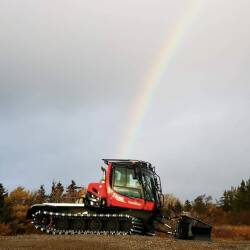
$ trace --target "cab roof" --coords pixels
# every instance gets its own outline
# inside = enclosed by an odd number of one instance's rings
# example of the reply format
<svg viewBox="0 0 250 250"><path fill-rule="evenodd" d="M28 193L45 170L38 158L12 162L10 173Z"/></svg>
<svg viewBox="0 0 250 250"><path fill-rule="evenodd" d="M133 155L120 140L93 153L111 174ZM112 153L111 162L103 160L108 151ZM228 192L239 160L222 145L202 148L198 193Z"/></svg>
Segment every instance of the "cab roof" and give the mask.
<svg viewBox="0 0 250 250"><path fill-rule="evenodd" d="M106 165L107 164L109 163L107 162L118 163L140 163L138 162L143 163L147 163L151 164L148 162L139 160L127 159L102 159Z"/></svg>
<svg viewBox="0 0 250 250"><path fill-rule="evenodd" d="M146 168L151 171L155 173L155 167L150 163L145 161L129 159L101 159L105 162L104 163L108 165L109 162L112 163L123 166L126 166L128 164L134 165L135 164L137 165L138 164L143 167Z"/></svg>

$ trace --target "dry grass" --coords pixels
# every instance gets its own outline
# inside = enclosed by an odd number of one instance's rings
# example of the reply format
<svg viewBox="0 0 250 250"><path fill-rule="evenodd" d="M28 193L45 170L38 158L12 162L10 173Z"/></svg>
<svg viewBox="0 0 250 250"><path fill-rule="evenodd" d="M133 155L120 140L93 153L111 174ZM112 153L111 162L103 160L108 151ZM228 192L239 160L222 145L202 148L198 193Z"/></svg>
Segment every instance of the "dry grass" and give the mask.
<svg viewBox="0 0 250 250"><path fill-rule="evenodd" d="M214 226L213 229L212 234L213 238L220 239L240 240L250 240L250 226L242 226L223 225L219 226Z"/></svg>
<svg viewBox="0 0 250 250"><path fill-rule="evenodd" d="M83 249L90 250L96 250L94 249L103 250L156 250L174 249L183 250L230 250L250 250L250 242L248 241L212 240L214 241L194 241L178 240L166 237L157 237L135 236L112 236L90 235L64 235L60 236L46 235L36 235L0 236L0 250L18 250L16 249L24 250L29 249L31 250L36 249L40 250L44 249L49 250L55 249L70 250L70 249L79 250Z"/></svg>

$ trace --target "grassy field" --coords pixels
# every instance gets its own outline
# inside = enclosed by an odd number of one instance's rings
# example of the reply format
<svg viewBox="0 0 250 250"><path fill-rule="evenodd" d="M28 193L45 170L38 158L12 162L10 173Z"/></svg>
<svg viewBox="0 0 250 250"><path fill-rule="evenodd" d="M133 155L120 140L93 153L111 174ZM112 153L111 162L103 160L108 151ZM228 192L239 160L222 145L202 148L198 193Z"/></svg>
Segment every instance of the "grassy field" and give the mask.
<svg viewBox="0 0 250 250"><path fill-rule="evenodd" d="M103 250L115 250L119 249L124 250L130 249L131 250L148 250L175 249L185 250L192 249L202 249L235 250L245 250L250 249L250 241L236 241L224 240L202 241L193 241L175 240L170 238L164 237L129 236L108 236L86 235L69 235L61 236L45 235L40 235L7 236L0 237L0 249L44 249L48 250L53 249L86 249L90 250L94 249Z"/></svg>
<svg viewBox="0 0 250 250"><path fill-rule="evenodd" d="M221 226L214 226L212 232L213 238L220 239L241 240L246 240L250 241L250 226L235 226L227 225L223 225Z"/></svg>

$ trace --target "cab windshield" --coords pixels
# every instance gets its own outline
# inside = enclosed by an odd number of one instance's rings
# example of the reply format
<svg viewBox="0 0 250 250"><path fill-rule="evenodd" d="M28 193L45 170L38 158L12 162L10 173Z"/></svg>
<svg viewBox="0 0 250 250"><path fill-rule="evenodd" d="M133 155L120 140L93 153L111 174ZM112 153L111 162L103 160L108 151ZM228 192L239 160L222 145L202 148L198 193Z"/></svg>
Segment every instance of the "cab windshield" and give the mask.
<svg viewBox="0 0 250 250"><path fill-rule="evenodd" d="M144 168L140 169L140 171L136 171L138 173L135 173L135 168L134 167L126 166L116 166L113 168L111 182L112 180L112 186L113 190L122 195L133 198L139 198L144 199L148 201L157 202L158 200L155 180L153 175L152 172Z"/></svg>
<svg viewBox="0 0 250 250"><path fill-rule="evenodd" d="M123 167L115 166L113 169L112 180L112 184L113 190L120 194L128 197L137 198L143 198L143 194L142 187L136 175L135 176L135 171L133 167Z"/></svg>

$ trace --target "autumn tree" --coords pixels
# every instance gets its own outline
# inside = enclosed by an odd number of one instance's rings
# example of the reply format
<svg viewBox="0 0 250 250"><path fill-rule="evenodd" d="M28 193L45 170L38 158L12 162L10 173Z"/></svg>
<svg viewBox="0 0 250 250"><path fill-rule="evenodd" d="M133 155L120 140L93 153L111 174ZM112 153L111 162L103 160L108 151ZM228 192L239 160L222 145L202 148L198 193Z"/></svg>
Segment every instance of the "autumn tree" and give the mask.
<svg viewBox="0 0 250 250"><path fill-rule="evenodd" d="M182 210L182 205L179 199L174 196L175 195L169 194L165 194L164 197L163 208L162 210L164 214L164 216L169 217L175 216L181 212Z"/></svg>
<svg viewBox="0 0 250 250"><path fill-rule="evenodd" d="M27 210L30 205L31 203L32 205L32 196L31 192L27 191L22 187L18 187L12 191L6 199L6 203L10 210L10 216L11 222L10 222L13 233L24 233L27 222L26 217Z"/></svg>
<svg viewBox="0 0 250 250"><path fill-rule="evenodd" d="M203 215L207 213L208 211L209 206L211 206L212 205L211 200L212 202L212 198L211 196L207 196L204 194L205 195L201 195L197 197L196 197L192 203L192 205L194 212L195 212L199 215Z"/></svg>

